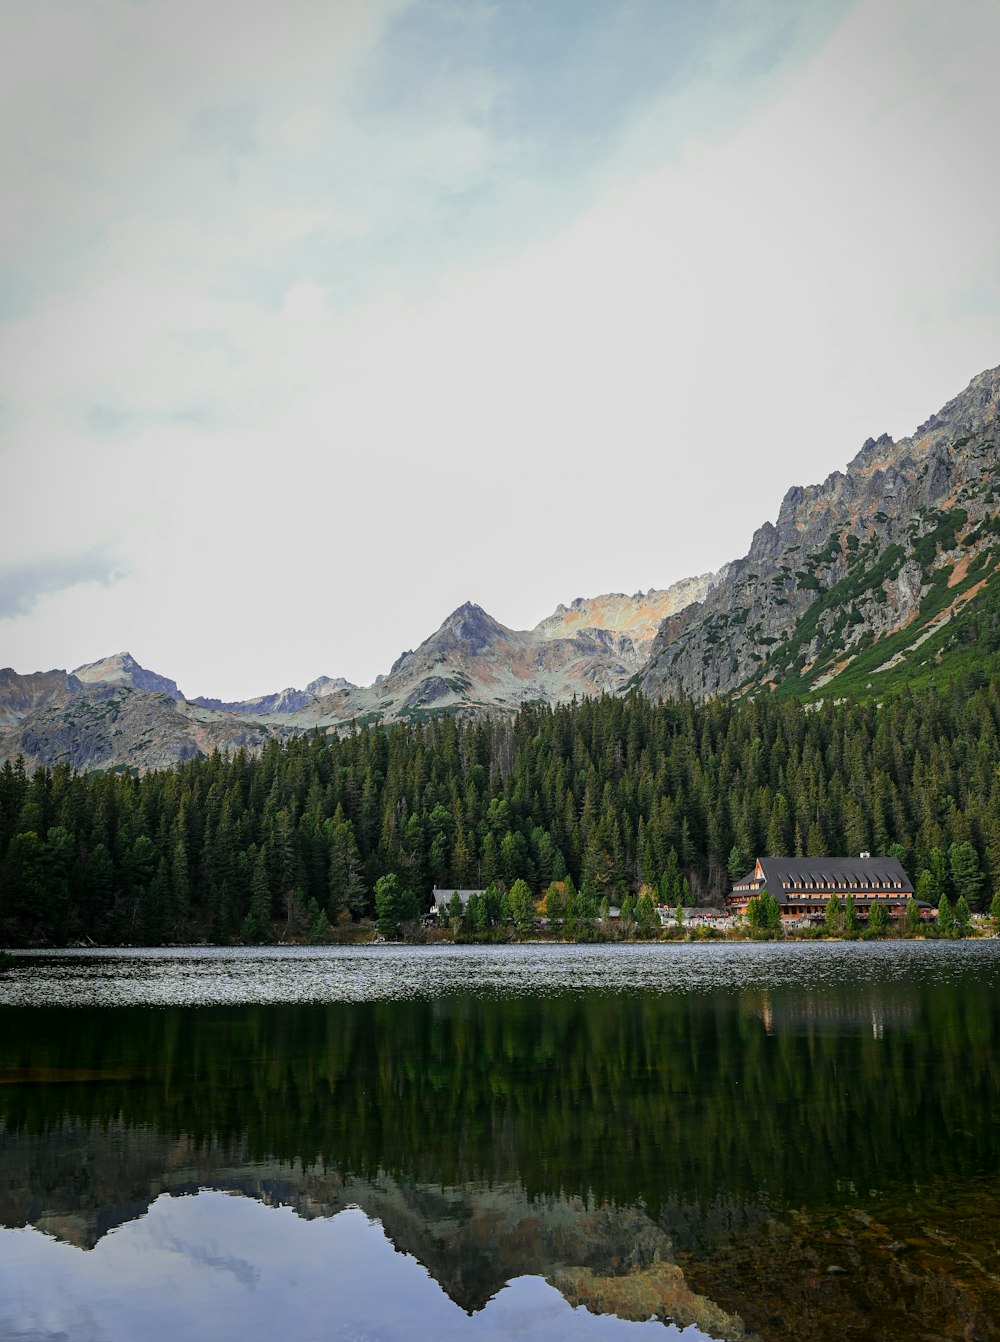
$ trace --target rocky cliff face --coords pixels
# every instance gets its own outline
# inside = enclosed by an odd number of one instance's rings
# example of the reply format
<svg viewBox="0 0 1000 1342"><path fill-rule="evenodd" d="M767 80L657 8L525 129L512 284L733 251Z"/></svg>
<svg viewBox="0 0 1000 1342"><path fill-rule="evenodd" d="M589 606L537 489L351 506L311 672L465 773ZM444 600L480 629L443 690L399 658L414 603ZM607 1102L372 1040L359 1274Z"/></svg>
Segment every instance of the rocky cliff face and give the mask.
<svg viewBox="0 0 1000 1342"><path fill-rule="evenodd" d="M888 683L884 674L904 665L911 670L940 659L947 640L945 629L970 603L984 600L1000 560L998 510L1000 495L1000 368L985 372L908 438L896 443L887 435L867 441L844 473L834 472L820 485L790 488L782 503L776 524L766 523L755 533L748 555L730 564L707 596L664 621L641 679L642 691L656 698L684 693L697 697L780 687L785 692L811 694L830 686L829 694Z"/></svg>
<svg viewBox="0 0 1000 1342"><path fill-rule="evenodd" d="M640 654L649 648L663 620L696 601L701 600L726 574L722 572L684 579L663 590L652 589L629 596L617 593L588 599L578 598L569 606L559 605L553 615L540 622L532 633L546 639L568 638L584 631L606 631L627 636Z"/></svg>
<svg viewBox="0 0 1000 1342"><path fill-rule="evenodd" d="M40 672L20 675L10 668L1 668L0 673L0 728L13 726L33 712L82 689L82 684L77 678L62 671Z"/></svg>
<svg viewBox="0 0 1000 1342"><path fill-rule="evenodd" d="M161 693L144 692L121 683L72 684L74 677L66 677L69 686L0 730L0 758L23 757L27 768L65 764L78 771L124 768L140 771L167 767L219 750L231 752L241 748L256 750L271 736L285 735L279 724L272 725L208 710Z"/></svg>
<svg viewBox="0 0 1000 1342"><path fill-rule="evenodd" d="M303 710L304 719L322 727L357 719L404 720L443 710L462 712L514 711L525 702L561 703L575 697L620 691L645 663L663 616L710 592L719 575L711 574L686 580L670 588L633 595L611 594L562 605L531 631L515 631L499 623L473 602L459 607L418 649L402 653L387 675L365 690L347 689L322 698L315 707Z"/></svg>
<svg viewBox="0 0 1000 1342"><path fill-rule="evenodd" d="M73 674L79 681L89 684L121 684L144 692L165 694L174 699L180 701L183 697L175 681L144 668L127 652L122 652L93 663L78 667Z"/></svg>

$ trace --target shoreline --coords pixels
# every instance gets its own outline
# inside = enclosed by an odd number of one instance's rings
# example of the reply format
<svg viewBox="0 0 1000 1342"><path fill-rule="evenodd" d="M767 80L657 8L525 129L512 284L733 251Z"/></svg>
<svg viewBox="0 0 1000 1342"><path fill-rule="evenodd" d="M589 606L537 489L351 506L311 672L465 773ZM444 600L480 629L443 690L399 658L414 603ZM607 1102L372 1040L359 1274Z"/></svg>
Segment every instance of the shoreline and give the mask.
<svg viewBox="0 0 1000 1342"><path fill-rule="evenodd" d="M107 944L77 943L62 945L38 945L0 950L0 970L15 968L19 957L72 952L106 953L123 951L136 952L180 951L248 952L305 951L320 953L343 950L431 950L455 948L494 949L585 946L596 950L629 947L716 947L846 945L956 944L1000 941L999 933L986 931L961 938L925 936L895 937L812 937L792 936L763 938L745 937L674 937L639 939L605 939L529 938L505 940L399 940L377 939L321 943L295 942L269 942L257 944L194 942L147 945L132 943Z"/></svg>

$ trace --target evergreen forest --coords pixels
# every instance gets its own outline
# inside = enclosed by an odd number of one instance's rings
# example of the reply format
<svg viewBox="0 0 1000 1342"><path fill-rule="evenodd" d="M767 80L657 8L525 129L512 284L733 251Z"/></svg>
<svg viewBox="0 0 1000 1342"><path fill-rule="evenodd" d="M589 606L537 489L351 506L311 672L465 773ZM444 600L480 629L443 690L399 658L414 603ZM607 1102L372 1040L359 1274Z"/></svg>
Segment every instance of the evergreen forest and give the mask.
<svg viewBox="0 0 1000 1342"><path fill-rule="evenodd" d="M61 764L28 775L19 761L0 769L0 941L13 947L89 940L100 944L229 943L304 938L312 930L348 926L376 914L376 889L398 893L413 916L429 907L432 887L527 889L535 899L559 881L592 908L641 896L671 904L716 902L757 855L896 854L914 880L920 900L965 899L973 911L986 909L1000 882L1000 680L973 676L943 697L932 688L871 702L811 705L789 700L652 702L640 696L586 700L555 708L528 705L511 720L438 717L419 724L364 725L343 736L316 734L268 744L259 754L212 755L163 772L77 774Z"/></svg>

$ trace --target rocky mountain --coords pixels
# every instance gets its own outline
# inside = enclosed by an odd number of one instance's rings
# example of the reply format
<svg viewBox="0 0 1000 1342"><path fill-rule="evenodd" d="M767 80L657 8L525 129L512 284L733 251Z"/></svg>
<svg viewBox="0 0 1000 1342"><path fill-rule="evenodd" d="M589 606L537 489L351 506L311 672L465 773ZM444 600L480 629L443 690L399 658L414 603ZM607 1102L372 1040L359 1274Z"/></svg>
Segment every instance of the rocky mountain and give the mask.
<svg viewBox="0 0 1000 1342"><path fill-rule="evenodd" d="M869 439L848 466L817 485L789 489L774 524L767 522L756 531L748 554L719 570L660 590L575 599L526 632L509 629L470 601L452 613L434 633L367 688L323 676L307 685L240 701L185 700L174 681L143 668L126 652L77 669L23 675L0 670L0 759L23 755L29 767L63 761L79 769L165 766L216 748L228 750L303 731L343 729L353 722L419 721L432 713L509 713L525 702L555 703L635 686L651 697L771 692L804 696L880 694L901 683L944 682L963 667L1000 664L1000 422L1000 368L985 372L909 437Z"/></svg>
<svg viewBox="0 0 1000 1342"><path fill-rule="evenodd" d="M531 631L511 631L473 603L465 603L416 649L407 651L370 687L360 688L341 678L320 677L301 690L293 688L247 700L185 699L174 681L145 669L127 652L69 672L56 671L22 676L9 669L0 671L0 759L22 755L28 768L64 762L77 769L164 767L215 749L255 748L268 739L304 731L343 729L353 722L415 720L440 711L467 713L511 712L526 701L557 703L579 696L617 691L645 665L660 621L693 598L706 596L719 575L704 575L665 590L603 596L562 606Z"/></svg>
<svg viewBox="0 0 1000 1342"><path fill-rule="evenodd" d="M72 673L77 680L89 684L119 684L150 693L163 693L176 700L184 698L175 681L144 668L127 652L122 652L93 663L80 666Z"/></svg>
<svg viewBox="0 0 1000 1342"><path fill-rule="evenodd" d="M569 607L562 605L532 630L518 632L501 624L471 601L456 609L419 648L401 653L388 674L366 689L343 690L321 698L314 708L303 709L303 719L321 727L353 720L412 720L434 712L513 712L524 702L561 703L580 696L617 692L646 664L660 621L698 597L706 597L721 575L708 573L662 590L576 599Z"/></svg>
<svg viewBox="0 0 1000 1342"><path fill-rule="evenodd" d="M75 677L66 676L66 687L12 722L11 697L3 697L0 758L24 757L27 769L64 764L81 771L125 768L140 771L166 767L219 750L230 752L240 748L256 749L271 736L285 735L279 727L209 710L163 693L149 693L121 683L73 684Z"/></svg>
<svg viewBox="0 0 1000 1342"><path fill-rule="evenodd" d="M14 726L33 712L82 689L82 684L73 676L58 670L20 675L10 668L1 668L0 673L0 728Z"/></svg>
<svg viewBox="0 0 1000 1342"><path fill-rule="evenodd" d="M247 716L295 713L313 703L322 696L331 694L343 689L357 689L351 682L341 677L321 676L307 685L303 691L290 686L278 692L240 701L225 701L199 696L190 701L196 705L224 712Z"/></svg>
<svg viewBox="0 0 1000 1342"><path fill-rule="evenodd" d="M638 684L650 696L740 694L767 689L785 694L840 696L882 692L903 681L917 685L995 651L1000 623L1000 585L996 580L1000 546L1000 368L984 372L910 437L895 443L887 434L867 441L844 472L834 472L821 484L787 491L775 525L767 522L755 533L748 555L728 565L707 595L664 621Z"/></svg>
<svg viewBox="0 0 1000 1342"><path fill-rule="evenodd" d="M588 599L578 598L569 606L559 605L554 613L539 623L532 633L547 639L567 638L586 630L601 630L626 635L631 638L639 650L650 645L664 619L702 597L726 575L724 569L718 573L680 580L667 589L639 592L632 596L616 593Z"/></svg>

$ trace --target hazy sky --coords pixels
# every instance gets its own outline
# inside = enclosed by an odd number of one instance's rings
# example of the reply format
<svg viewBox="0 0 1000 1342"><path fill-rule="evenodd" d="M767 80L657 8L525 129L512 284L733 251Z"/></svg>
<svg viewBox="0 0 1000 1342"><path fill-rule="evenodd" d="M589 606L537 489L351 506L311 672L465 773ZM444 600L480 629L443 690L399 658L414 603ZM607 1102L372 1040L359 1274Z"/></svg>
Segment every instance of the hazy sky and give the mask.
<svg viewBox="0 0 1000 1342"><path fill-rule="evenodd" d="M0 449L1 453L0 661L21 671L70 666L124 649L192 694L244 696L335 674L366 684L467 599L521 629L577 596L658 587L739 556L790 485L811 483L844 466L869 434L905 435L1000 356L1000 7L995 0L291 0L4 0L0 81Z"/></svg>

